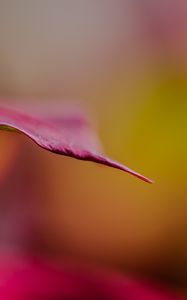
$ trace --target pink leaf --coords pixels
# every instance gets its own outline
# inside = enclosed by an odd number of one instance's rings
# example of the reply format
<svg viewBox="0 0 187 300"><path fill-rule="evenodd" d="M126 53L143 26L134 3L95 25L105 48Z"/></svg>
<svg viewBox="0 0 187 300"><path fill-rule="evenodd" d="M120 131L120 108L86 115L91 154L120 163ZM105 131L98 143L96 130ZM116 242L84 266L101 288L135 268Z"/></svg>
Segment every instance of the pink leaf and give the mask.
<svg viewBox="0 0 187 300"><path fill-rule="evenodd" d="M0 126L5 130L14 130L22 133L29 137L37 144L41 147L51 152L71 157L82 160L95 162L101 164L122 170L135 176L151 184L153 181L121 164L113 160L102 154L99 142L94 130L84 116L79 114L71 115L59 115L54 116L53 114L45 116L37 113L28 113L24 111L1 106L0 111Z"/></svg>

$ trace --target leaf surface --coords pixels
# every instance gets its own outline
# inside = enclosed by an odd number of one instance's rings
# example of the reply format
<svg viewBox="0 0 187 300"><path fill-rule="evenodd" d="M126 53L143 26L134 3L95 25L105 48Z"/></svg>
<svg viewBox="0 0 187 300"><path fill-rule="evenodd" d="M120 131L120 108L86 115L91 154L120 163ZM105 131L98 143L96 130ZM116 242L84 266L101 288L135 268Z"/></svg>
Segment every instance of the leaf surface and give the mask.
<svg viewBox="0 0 187 300"><path fill-rule="evenodd" d="M3 130L17 131L22 133L29 137L37 144L44 149L45 149L54 153L63 155L86 161L90 161L119 169L133 175L146 182L151 183L153 181L127 167L126 166L111 159L102 153L101 146L95 130L84 115L79 113L64 113L59 110L58 113L44 114L40 112L29 112L18 109L14 109L7 107L0 107L0 128Z"/></svg>

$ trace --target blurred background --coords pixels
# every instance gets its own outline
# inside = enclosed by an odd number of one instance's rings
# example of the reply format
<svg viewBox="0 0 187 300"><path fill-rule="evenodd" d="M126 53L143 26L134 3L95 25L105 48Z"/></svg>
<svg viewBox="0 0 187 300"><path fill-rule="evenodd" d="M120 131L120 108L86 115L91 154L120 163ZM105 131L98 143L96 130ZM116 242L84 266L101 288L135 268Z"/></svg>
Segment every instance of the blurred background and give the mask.
<svg viewBox="0 0 187 300"><path fill-rule="evenodd" d="M114 158L155 180L155 185L149 185L116 170L51 154L40 149L26 138L8 133L1 133L0 146L0 180L1 188L0 237L3 245L11 245L25 237L31 240L35 251L61 259L67 256L108 265L126 272L141 274L184 287L187 280L187 161L186 157L187 147L186 133L187 125L187 2L183 0L109 0L105 1L87 0L51 0L0 0L0 96L3 102L11 103L22 102L35 105L47 103L52 106L60 104L71 104L86 107L98 125L100 135L107 153ZM23 226L27 221L30 226Z"/></svg>

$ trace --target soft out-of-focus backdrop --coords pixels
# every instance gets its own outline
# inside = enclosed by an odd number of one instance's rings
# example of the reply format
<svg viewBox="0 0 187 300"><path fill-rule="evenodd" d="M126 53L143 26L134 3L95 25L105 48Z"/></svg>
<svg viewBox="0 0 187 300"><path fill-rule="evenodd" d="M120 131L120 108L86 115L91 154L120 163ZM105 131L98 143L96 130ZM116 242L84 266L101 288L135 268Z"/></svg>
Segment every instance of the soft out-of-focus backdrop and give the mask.
<svg viewBox="0 0 187 300"><path fill-rule="evenodd" d="M91 0L51 1L0 0L0 95L3 101L12 102L20 101L31 104L52 103L75 104L85 106L90 110L99 124L100 134L108 154L156 180L155 185L148 185L118 171L54 155L41 150L23 137L14 137L10 134L1 134L1 174L6 170L9 174L8 180L2 182L1 194L2 218L1 235L6 240L7 230L11 236L18 227L24 232L21 223L28 212L28 207L36 210L37 225L35 229L35 242L40 251L51 253L60 258L67 255L114 265L123 270L146 274L185 284L187 276L187 161L186 157L187 143L186 139L187 121L187 2L182 0L149 1L145 0L117 0L99 1ZM16 201L11 199L17 194L25 197L25 201L19 203L21 213L16 210L16 220L10 224L5 218L14 219ZM18 159L11 174L10 167L11 148ZM23 185L23 179L30 187L29 193ZM22 143L21 152L16 152Z"/></svg>

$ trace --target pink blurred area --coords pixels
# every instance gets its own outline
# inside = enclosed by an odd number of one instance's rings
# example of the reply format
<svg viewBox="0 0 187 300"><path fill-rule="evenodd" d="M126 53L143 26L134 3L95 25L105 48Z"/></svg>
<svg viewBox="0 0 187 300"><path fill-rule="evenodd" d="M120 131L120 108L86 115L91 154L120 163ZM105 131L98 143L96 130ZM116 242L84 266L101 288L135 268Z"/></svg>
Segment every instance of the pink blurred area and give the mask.
<svg viewBox="0 0 187 300"><path fill-rule="evenodd" d="M21 246L24 238L37 252L53 255L60 260L66 256L109 265L118 269L172 283L177 286L185 286L187 278L187 206L186 202L187 194L186 180L187 176L186 143L187 112L187 2L182 0L150 1L146 0L70 1L47 1L0 0L0 93L2 101L11 105L21 101L28 105L37 105L61 103L85 106L91 111L96 119L106 151L115 158L125 163L148 176L155 179L156 183L150 187L120 172L54 155L43 151L21 136L12 137L11 133L1 133L0 174L5 174L1 185L2 205L0 237L4 248L7 243L11 249L15 241ZM15 154L14 147L22 146L16 160L11 158ZM7 172L12 164L12 172Z"/></svg>
<svg viewBox="0 0 187 300"><path fill-rule="evenodd" d="M148 280L143 279L135 280L129 277L123 276L113 271L112 272L108 269L104 270L96 265L93 267L84 263L70 262L66 262L62 264L55 264L49 260L47 262L40 257L13 256L3 254L3 261L0 260L1 265L0 276L1 280L0 289L1 300L7 300L46 299L86 299L100 299L121 300L125 299L134 300L138 299L147 300L184 300L184 297L174 291L171 292L160 284L156 284Z"/></svg>

